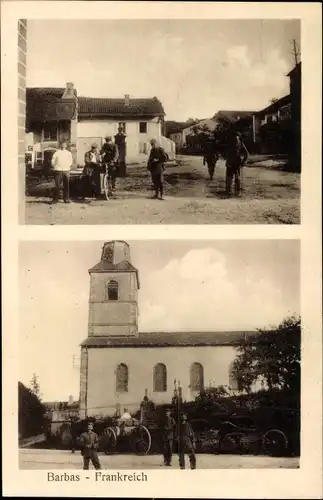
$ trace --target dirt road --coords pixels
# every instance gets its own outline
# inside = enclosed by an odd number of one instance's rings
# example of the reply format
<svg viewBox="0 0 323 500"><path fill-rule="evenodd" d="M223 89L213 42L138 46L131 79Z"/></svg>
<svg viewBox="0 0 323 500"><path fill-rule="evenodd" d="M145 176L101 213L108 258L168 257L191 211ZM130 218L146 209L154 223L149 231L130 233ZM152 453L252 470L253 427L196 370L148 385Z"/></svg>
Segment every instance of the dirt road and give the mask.
<svg viewBox="0 0 323 500"><path fill-rule="evenodd" d="M128 167L128 178L118 180L116 199L108 201L76 200L69 205L62 204L50 205L50 193L53 186L52 181L30 187L26 203L26 224L69 224L187 224L298 224L300 220L300 174L285 172L278 161L269 160L254 162L243 169L243 196L239 198L224 199L225 167L223 159L218 162L214 181L209 180L201 157L187 156L179 156L176 165L168 166L165 175L165 201L151 200L151 183L145 165L136 165Z"/></svg>
<svg viewBox="0 0 323 500"><path fill-rule="evenodd" d="M299 459L294 457L290 458L279 458L263 456L217 455L212 455L204 454L202 455L197 455L197 467L200 469L218 469L241 468L246 469L255 468L259 469L284 468L297 468L299 465ZM82 469L82 457L79 451L72 455L69 451L55 450L27 449L21 449L19 452L19 468L26 470L55 470L59 469L63 470ZM108 455L100 454L100 460L103 469L139 469L143 470L154 469L161 469L163 460L161 455L156 455L138 456L130 454L122 454ZM179 469L177 454L173 456L173 467L169 470Z"/></svg>

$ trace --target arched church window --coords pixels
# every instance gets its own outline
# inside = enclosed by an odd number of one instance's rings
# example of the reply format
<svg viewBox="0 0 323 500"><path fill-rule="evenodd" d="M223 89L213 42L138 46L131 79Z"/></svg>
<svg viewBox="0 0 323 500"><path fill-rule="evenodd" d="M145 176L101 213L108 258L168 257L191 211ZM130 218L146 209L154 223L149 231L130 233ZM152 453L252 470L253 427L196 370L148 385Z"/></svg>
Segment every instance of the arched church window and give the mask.
<svg viewBox="0 0 323 500"><path fill-rule="evenodd" d="M238 383L233 369L234 367L234 362L232 362L229 366L229 386L231 390L237 391L238 389Z"/></svg>
<svg viewBox="0 0 323 500"><path fill-rule="evenodd" d="M110 280L106 285L106 293L108 300L118 300L118 282L114 280Z"/></svg>
<svg viewBox="0 0 323 500"><path fill-rule="evenodd" d="M154 367L153 374L153 388L154 392L166 392L167 390L167 371L166 367L163 363L159 363Z"/></svg>
<svg viewBox="0 0 323 500"><path fill-rule="evenodd" d="M117 366L116 373L116 391L119 392L128 392L128 381L129 377L128 372L128 366L122 363Z"/></svg>
<svg viewBox="0 0 323 500"><path fill-rule="evenodd" d="M204 371L203 366L199 363L196 362L191 365L190 374L190 387L192 391L199 391L203 390L204 386Z"/></svg>

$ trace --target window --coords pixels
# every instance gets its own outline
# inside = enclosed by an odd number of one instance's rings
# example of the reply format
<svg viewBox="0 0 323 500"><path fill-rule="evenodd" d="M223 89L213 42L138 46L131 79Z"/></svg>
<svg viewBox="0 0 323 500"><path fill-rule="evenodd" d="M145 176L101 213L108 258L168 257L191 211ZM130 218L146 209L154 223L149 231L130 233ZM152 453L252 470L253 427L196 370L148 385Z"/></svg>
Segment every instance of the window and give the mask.
<svg viewBox="0 0 323 500"><path fill-rule="evenodd" d="M106 295L109 301L110 300L118 300L118 282L111 280L106 285Z"/></svg>
<svg viewBox="0 0 323 500"><path fill-rule="evenodd" d="M146 134L147 132L147 122L139 122L139 132L143 134Z"/></svg>
<svg viewBox="0 0 323 500"><path fill-rule="evenodd" d="M148 146L146 142L139 142L139 154L143 154L147 155L148 153Z"/></svg>
<svg viewBox="0 0 323 500"><path fill-rule="evenodd" d="M127 365L123 364L119 364L117 367L116 372L116 391L119 392L128 392L128 369Z"/></svg>
<svg viewBox="0 0 323 500"><path fill-rule="evenodd" d="M154 367L153 376L153 388L154 392L166 392L167 390L167 372L166 367L163 363L159 363Z"/></svg>
<svg viewBox="0 0 323 500"><path fill-rule="evenodd" d="M119 122L118 125L118 130L121 126L122 128L124 133L126 133L126 122Z"/></svg>
<svg viewBox="0 0 323 500"><path fill-rule="evenodd" d="M57 141L58 139L58 130L57 123L47 123L44 125L43 134L43 140L46 141Z"/></svg>
<svg viewBox="0 0 323 500"><path fill-rule="evenodd" d="M203 390L204 386L204 373L203 366L199 363L193 363L190 370L190 385L191 391L199 391Z"/></svg>

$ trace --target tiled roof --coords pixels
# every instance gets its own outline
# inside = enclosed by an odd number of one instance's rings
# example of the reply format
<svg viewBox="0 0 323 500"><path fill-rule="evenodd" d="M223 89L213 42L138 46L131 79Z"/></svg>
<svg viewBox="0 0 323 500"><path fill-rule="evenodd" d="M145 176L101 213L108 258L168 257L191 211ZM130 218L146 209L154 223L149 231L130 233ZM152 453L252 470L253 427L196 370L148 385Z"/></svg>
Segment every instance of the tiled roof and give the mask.
<svg viewBox="0 0 323 500"><path fill-rule="evenodd" d="M66 120L72 119L75 115L76 107L76 102L69 100L61 100L65 90L64 88L26 88L26 118L27 124L33 121L39 121L43 122L47 121Z"/></svg>
<svg viewBox="0 0 323 500"><path fill-rule="evenodd" d="M254 113L254 111L234 111L220 110L214 115L213 120L222 119L230 121L235 121L239 119L246 118L252 116Z"/></svg>
<svg viewBox="0 0 323 500"><path fill-rule="evenodd" d="M157 97L151 98L130 98L127 104L124 98L97 98L81 97L78 99L79 107L79 117L102 116L106 115L119 117L122 116L153 116L151 117L164 115L164 109Z"/></svg>
<svg viewBox="0 0 323 500"><path fill-rule="evenodd" d="M100 348L104 347L108 348L119 347L139 347L143 348L150 347L175 347L180 346L184 347L197 346L214 346L237 345L241 343L245 336L249 337L258 333L254 331L209 332L194 332L184 331L182 332L147 332L141 333L136 337L98 337L92 336L87 338L80 346L87 347Z"/></svg>
<svg viewBox="0 0 323 500"><path fill-rule="evenodd" d="M285 106L291 103L291 95L289 94L285 96L270 104L270 105L263 109L255 113L255 115L260 115L265 114L272 111L276 111Z"/></svg>

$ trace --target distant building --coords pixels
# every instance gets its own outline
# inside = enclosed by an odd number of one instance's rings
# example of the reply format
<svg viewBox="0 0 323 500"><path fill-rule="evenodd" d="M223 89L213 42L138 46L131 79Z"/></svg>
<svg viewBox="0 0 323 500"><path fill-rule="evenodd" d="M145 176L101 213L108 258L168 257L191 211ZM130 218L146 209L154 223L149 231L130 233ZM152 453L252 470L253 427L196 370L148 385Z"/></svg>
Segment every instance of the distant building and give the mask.
<svg viewBox="0 0 323 500"><path fill-rule="evenodd" d="M165 149L172 160L175 153L175 146L172 141L162 136L162 129L165 113L162 105L157 97L149 98L131 98L128 94L123 98L101 98L79 97L73 83L67 83L66 88L27 88L27 107L26 132L28 139L28 147L32 143L34 159L35 163L49 166L52 155L63 139L69 141L74 160L74 166L83 165L85 152L89 150L93 142L97 143L100 149L105 136L115 136L118 131L118 126L122 126L126 136L128 163L146 160L150 150L150 140L155 137Z"/></svg>
<svg viewBox="0 0 323 500"><path fill-rule="evenodd" d="M290 94L274 101L270 105L263 109L253 114L253 139L254 143L260 143L261 148L265 153L267 148L265 142L266 142L260 133L262 127L267 124L280 121L287 120L291 119L291 98Z"/></svg>
<svg viewBox="0 0 323 500"><path fill-rule="evenodd" d="M80 417L113 415L117 408L126 408L134 412L138 410L144 393L156 404L171 403L174 391L174 380L180 381L184 401L192 401L205 388L209 386L227 385L237 391L237 383L232 374L232 364L236 356L236 346L240 345L244 338L255 332L236 331L216 332L204 331L138 332L138 306L139 272L131 263L129 244L123 241L111 241L104 244L100 261L89 270L90 280L88 337L81 344L80 389Z"/></svg>
<svg viewBox="0 0 323 500"><path fill-rule="evenodd" d="M182 130L170 134L170 138L176 145L178 149L186 146L188 142L188 137L194 135L194 131L196 127L204 127L212 131L215 129L216 123L213 119L203 119L189 126L184 127Z"/></svg>

